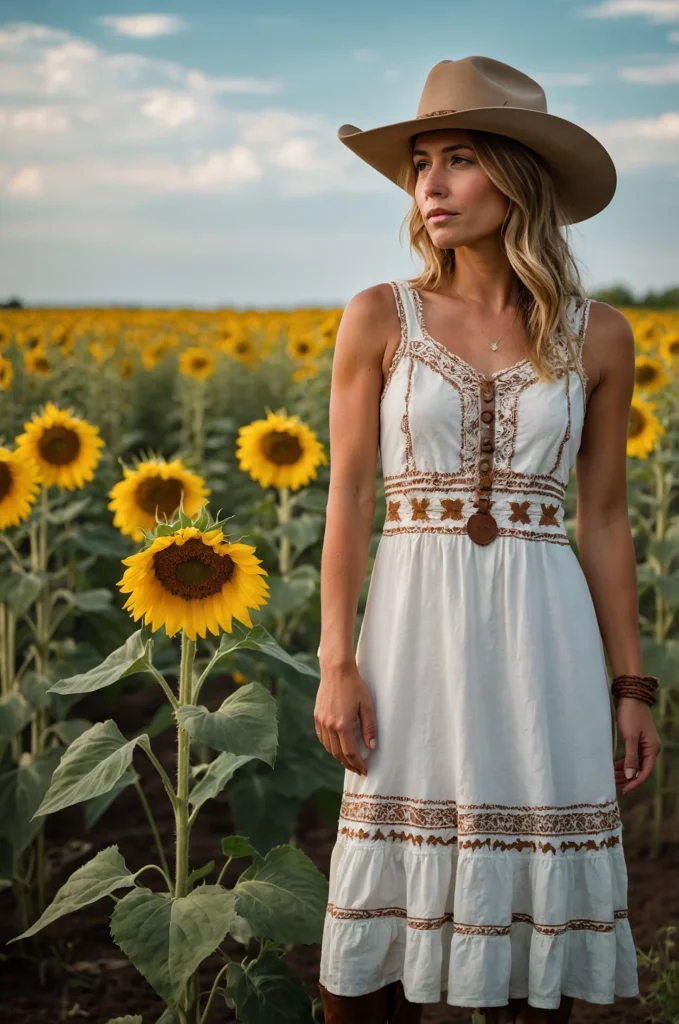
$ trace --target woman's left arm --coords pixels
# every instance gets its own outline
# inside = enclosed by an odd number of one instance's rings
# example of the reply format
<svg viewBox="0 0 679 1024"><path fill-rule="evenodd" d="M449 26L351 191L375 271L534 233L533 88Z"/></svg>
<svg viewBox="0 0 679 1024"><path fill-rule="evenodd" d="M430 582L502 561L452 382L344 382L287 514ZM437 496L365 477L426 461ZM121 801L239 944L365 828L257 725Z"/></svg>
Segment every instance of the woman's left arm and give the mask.
<svg viewBox="0 0 679 1024"><path fill-rule="evenodd" d="M579 559L593 599L603 641L614 677L623 674L643 674L641 652L635 551L628 517L626 476L628 425L635 380L635 350L632 326L621 312L605 303L592 301L584 344L583 361L587 374L595 383L588 401L580 448L576 460L577 501L576 538ZM650 776L662 746L649 705L635 698L627 697L618 700L616 712L617 728L625 743L625 756L614 761L616 783L625 794L642 785Z"/></svg>

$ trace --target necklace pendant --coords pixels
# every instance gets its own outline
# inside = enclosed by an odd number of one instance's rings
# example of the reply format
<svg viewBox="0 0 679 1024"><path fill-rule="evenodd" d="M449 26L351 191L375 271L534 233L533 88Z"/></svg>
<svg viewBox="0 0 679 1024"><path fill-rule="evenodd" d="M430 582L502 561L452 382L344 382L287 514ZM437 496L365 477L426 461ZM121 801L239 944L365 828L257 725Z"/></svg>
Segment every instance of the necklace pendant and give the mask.
<svg viewBox="0 0 679 1024"><path fill-rule="evenodd" d="M496 351L498 347L497 341L491 345L491 349L494 351Z"/></svg>

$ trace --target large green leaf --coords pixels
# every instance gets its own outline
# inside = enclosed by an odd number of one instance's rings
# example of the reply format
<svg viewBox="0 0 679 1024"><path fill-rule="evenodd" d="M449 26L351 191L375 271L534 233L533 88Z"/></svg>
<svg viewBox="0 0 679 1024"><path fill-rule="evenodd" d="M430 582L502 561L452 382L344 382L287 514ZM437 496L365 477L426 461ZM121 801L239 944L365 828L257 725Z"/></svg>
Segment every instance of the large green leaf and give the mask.
<svg viewBox="0 0 679 1024"><path fill-rule="evenodd" d="M151 641L142 637L142 630L138 630L128 638L125 644L110 654L103 663L84 673L60 680L50 688L52 693L67 694L89 692L106 687L129 675L146 670L149 664Z"/></svg>
<svg viewBox="0 0 679 1024"><path fill-rule="evenodd" d="M200 885L185 897L174 899L171 910L168 966L176 1000L180 999L185 984L203 960L214 952L225 937L235 917L234 894L218 884Z"/></svg>
<svg viewBox="0 0 679 1024"><path fill-rule="evenodd" d="M302 674L311 675L320 679L320 673L317 667L308 665L303 661L287 653L262 624L257 624L250 628L246 628L234 618L232 632L222 634L219 647L208 666L203 674L206 675L223 661L231 656L232 649L238 648L255 650L286 664Z"/></svg>
<svg viewBox="0 0 679 1024"><path fill-rule="evenodd" d="M140 778L134 768L130 767L117 781L111 790L101 795L85 801L83 806L85 831L90 831L123 790L134 784Z"/></svg>
<svg viewBox="0 0 679 1024"><path fill-rule="evenodd" d="M111 917L110 927L112 938L129 958L136 968L170 1007L175 1005L173 988L168 965L170 922L173 900L168 896L138 886L116 904Z"/></svg>
<svg viewBox="0 0 679 1024"><path fill-rule="evenodd" d="M177 718L180 724L194 739L205 743L214 749L235 754L246 754L264 761L270 765L274 764L277 747L277 720L276 701L265 687L258 683L254 682L244 685L228 697L215 713L202 706L187 705L178 709Z"/></svg>
<svg viewBox="0 0 679 1024"><path fill-rule="evenodd" d="M0 835L6 837L17 855L29 846L40 829L43 819L34 816L50 784L53 773L63 754L63 747L53 747L35 756L24 752L16 768L0 776Z"/></svg>
<svg viewBox="0 0 679 1024"><path fill-rule="evenodd" d="M297 848L284 844L271 849L262 861L255 861L241 874L234 889L237 912L248 920L256 934L283 944L296 943L312 943L321 941L324 918L327 909L328 881L304 852Z"/></svg>
<svg viewBox="0 0 679 1024"><path fill-rule="evenodd" d="M10 739L22 730L32 717L34 709L27 699L17 690L15 690L0 698L0 739Z"/></svg>
<svg viewBox="0 0 679 1024"><path fill-rule="evenodd" d="M67 603L78 610L85 612L99 612L106 611L110 606L112 602L112 593L104 588L86 591L61 591L61 595Z"/></svg>
<svg viewBox="0 0 679 1024"><path fill-rule="evenodd" d="M31 936L61 917L76 911L121 888L135 886L135 877L127 868L116 844L102 850L91 860L73 873L64 885L58 890L53 901L34 924L22 934L14 938L10 942Z"/></svg>
<svg viewBox="0 0 679 1024"><path fill-rule="evenodd" d="M266 606L266 612L271 615L288 615L305 607L314 593L316 586L314 580L308 577L293 578L285 579L279 576L268 577L269 595Z"/></svg>
<svg viewBox="0 0 679 1024"><path fill-rule="evenodd" d="M16 617L24 615L35 602L44 587L46 579L44 574L11 571L3 574L0 580L0 603L7 605Z"/></svg>
<svg viewBox="0 0 679 1024"><path fill-rule="evenodd" d="M198 808L208 800L216 797L221 792L232 777L236 770L253 759L253 755L236 755L229 752L222 752L208 766L200 781L193 788L189 797L189 803Z"/></svg>
<svg viewBox="0 0 679 1024"><path fill-rule="evenodd" d="M113 720L97 723L75 740L66 751L53 776L51 785L37 813L48 814L103 794L109 792L129 767L136 744L149 742L144 735L127 741Z"/></svg>
<svg viewBox="0 0 679 1024"><path fill-rule="evenodd" d="M246 1024L312 1024L311 1000L301 979L289 965L285 963L280 955L269 949L265 949L256 960L247 964L247 971L241 963L233 962L227 966L224 993L226 1004L235 1011L237 1019Z"/></svg>

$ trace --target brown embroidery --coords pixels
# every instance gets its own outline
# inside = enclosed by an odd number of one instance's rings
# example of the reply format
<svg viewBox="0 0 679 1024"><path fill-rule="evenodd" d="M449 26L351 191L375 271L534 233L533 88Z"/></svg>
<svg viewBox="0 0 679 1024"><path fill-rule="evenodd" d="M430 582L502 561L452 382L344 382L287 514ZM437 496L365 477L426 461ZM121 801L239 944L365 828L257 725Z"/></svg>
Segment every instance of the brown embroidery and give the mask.
<svg viewBox="0 0 679 1024"><path fill-rule="evenodd" d="M395 296L395 300L400 323L401 333L400 340L391 362L387 376L384 382L380 398L380 404L381 404L394 373L397 366L407 349L408 336L407 319L401 296L400 290L395 281L390 282Z"/></svg>
<svg viewBox="0 0 679 1024"><path fill-rule="evenodd" d="M401 428L405 436L405 450L406 466L409 471L414 471L415 467L414 462L412 438L410 430L409 419L409 406L412 390L414 362L411 359L409 364L407 386L405 398L405 410L403 414Z"/></svg>
<svg viewBox="0 0 679 1024"><path fill-rule="evenodd" d="M387 521L400 521L400 517L399 512L400 501L391 501L391 499L388 503Z"/></svg>
<svg viewBox="0 0 679 1024"><path fill-rule="evenodd" d="M551 505L542 503L541 507L542 509L542 514L538 525L558 526L556 519L556 514L559 508L559 505Z"/></svg>
<svg viewBox="0 0 679 1024"><path fill-rule="evenodd" d="M604 838L598 843L594 840L588 840L578 843L571 841L562 841L555 846L552 842L520 839L509 842L500 839L468 840L460 840L456 834L445 838L437 835L424 836L420 833L397 832L393 829L386 833L378 828L373 834L362 829L353 829L347 825L338 828L338 835L344 835L351 839L356 839L410 842L417 847L427 847L456 845L461 849L467 849L474 853L482 849L491 850L511 850L550 853L556 855L559 850L563 853L570 849L580 851L584 849L595 851L620 845L620 836L614 835Z"/></svg>
<svg viewBox="0 0 679 1024"><path fill-rule="evenodd" d="M419 499L415 498L411 499L412 511L411 520L428 520L429 518L427 511L426 511L429 504L429 499L427 498Z"/></svg>
<svg viewBox="0 0 679 1024"><path fill-rule="evenodd" d="M472 472L445 473L434 471L417 471L384 476L385 493L399 492L408 489L427 490L473 490L476 475ZM527 474L497 466L494 470L494 479L497 491L541 495L562 501L568 485L547 474Z"/></svg>
<svg viewBox="0 0 679 1024"><path fill-rule="evenodd" d="M512 514L510 517L510 522L517 522L530 523L530 517L527 510L529 503L527 500L521 503L512 501L508 503L512 509Z"/></svg>
<svg viewBox="0 0 679 1024"><path fill-rule="evenodd" d="M442 928L446 924L452 925L453 931L468 935L491 936L504 936L510 934L512 924L528 924L541 934L550 935L564 934L570 930L582 931L587 930L603 933L615 932L615 921L629 918L627 908L614 910L613 921L602 921L598 919L575 918L559 924L537 923L531 914L520 912L512 912L510 924L474 924L455 921L453 912L449 911L438 917L428 918L409 916L406 908L394 906L379 908L356 908L340 907L331 902L327 902L327 913L337 920L361 920L394 917L406 920L408 926L418 930L434 930Z"/></svg>
<svg viewBox="0 0 679 1024"><path fill-rule="evenodd" d="M463 499L441 499L441 504L443 508L443 512L441 516L441 520L450 519L455 520L459 520L463 519L463 514L462 509L463 503Z"/></svg>
<svg viewBox="0 0 679 1024"><path fill-rule="evenodd" d="M570 541L566 533L558 533L536 532L523 529L505 527L499 526L498 536L518 537L524 540L541 541L565 545L569 545ZM382 537L394 536L404 533L440 533L466 535L466 526L455 526L439 527L428 525L426 526L400 526L383 530Z"/></svg>
<svg viewBox="0 0 679 1024"><path fill-rule="evenodd" d="M374 825L405 826L443 831L455 829L462 836L494 834L498 835L533 836L593 835L620 829L621 821L617 799L600 804L583 804L560 807L520 807L500 805L464 805L452 800L434 801L351 793L344 790L339 817L344 821L360 822Z"/></svg>

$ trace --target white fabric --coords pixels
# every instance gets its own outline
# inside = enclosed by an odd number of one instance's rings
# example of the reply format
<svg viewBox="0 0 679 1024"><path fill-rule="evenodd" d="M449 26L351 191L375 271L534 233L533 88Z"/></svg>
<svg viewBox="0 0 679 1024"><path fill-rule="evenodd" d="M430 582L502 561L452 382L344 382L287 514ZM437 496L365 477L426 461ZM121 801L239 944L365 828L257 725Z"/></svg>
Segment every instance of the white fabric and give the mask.
<svg viewBox="0 0 679 1024"><path fill-rule="evenodd" d="M562 497L581 440L586 379L579 352L568 377L545 385L526 361L496 373L496 439L492 510L501 531L486 547L475 544L465 531L477 476L480 375L427 334L419 295L401 281L392 283L404 330L381 401L380 452L388 502L356 653L358 666L374 700L378 746L371 752L356 733L369 771L365 778L346 770L337 838L331 857L329 900L322 941L320 982L335 995L359 996L401 978L408 1000L471 1007L504 1005L510 997L524 997L535 1007L556 1008L563 994L599 1004L638 994L636 954L627 913L627 875L613 769L613 724L604 650L589 587L563 527ZM569 315L581 346L590 306L571 300Z"/></svg>

